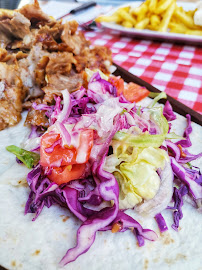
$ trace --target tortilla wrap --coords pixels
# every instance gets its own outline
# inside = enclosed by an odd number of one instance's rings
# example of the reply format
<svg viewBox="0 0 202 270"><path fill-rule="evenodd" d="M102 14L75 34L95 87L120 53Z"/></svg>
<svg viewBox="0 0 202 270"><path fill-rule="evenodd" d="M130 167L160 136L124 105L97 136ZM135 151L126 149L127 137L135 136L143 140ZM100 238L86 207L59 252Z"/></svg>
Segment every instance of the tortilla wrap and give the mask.
<svg viewBox="0 0 202 270"><path fill-rule="evenodd" d="M23 119L18 125L0 132L0 143L1 156L0 173L1 173L0 184L0 265L8 269L34 270L47 269L51 270L60 269L59 262L68 249L76 245L76 232L80 225L80 221L71 214L68 210L55 205L49 208L45 207L40 215L35 222L32 221L33 215L31 214L24 215L24 207L28 197L29 192L29 188L23 179L25 180L28 170L24 165L16 164L14 156L5 150L5 146L12 144L19 145L25 141L25 137L28 136L29 130L23 126ZM116 269L138 270L169 269L197 270L201 269L202 239L201 227L202 221L202 214L186 201L182 209L184 217L180 222L179 232L174 231L171 227L173 222L171 211L165 210L162 213L167 223L169 230L161 234L155 221L154 218L148 218L137 215L132 209L125 212L130 215L138 221L145 228L152 229L158 234L158 240L154 242L147 241L143 247L138 247L136 239L131 231L127 231L122 233L98 232L96 238L95 242L88 252L82 255L75 261L62 268L68 270L94 269L103 269L107 270ZM192 122L193 131L190 137L193 144L189 149L191 153L197 154L202 151L202 127ZM182 135L186 124L186 119L178 114L177 119L173 121L173 129L177 134ZM193 164L202 168L202 160L196 160Z"/></svg>

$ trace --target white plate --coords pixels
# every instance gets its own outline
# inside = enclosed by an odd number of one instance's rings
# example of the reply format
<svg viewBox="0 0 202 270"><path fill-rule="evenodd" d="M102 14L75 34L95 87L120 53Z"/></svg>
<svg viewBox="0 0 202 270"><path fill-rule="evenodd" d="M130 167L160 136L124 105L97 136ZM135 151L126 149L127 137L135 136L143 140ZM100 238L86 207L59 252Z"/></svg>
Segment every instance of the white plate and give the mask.
<svg viewBox="0 0 202 270"><path fill-rule="evenodd" d="M102 27L117 31L121 33L121 34L125 34L129 36L143 38L147 38L157 40L162 40L182 42L192 44L202 44L202 36L192 35L188 35L176 33L172 33L166 32L165 33L161 32L144 29L145 30L140 30L133 28L126 28L122 26L115 23L111 23L103 22L101 23ZM196 7L196 3L190 2L177 2L177 6L182 6L184 10L188 11L189 10L194 10ZM137 1L135 2L130 2L128 3L115 8L105 15L112 15L118 8L126 6L138 7L142 2L143 1Z"/></svg>

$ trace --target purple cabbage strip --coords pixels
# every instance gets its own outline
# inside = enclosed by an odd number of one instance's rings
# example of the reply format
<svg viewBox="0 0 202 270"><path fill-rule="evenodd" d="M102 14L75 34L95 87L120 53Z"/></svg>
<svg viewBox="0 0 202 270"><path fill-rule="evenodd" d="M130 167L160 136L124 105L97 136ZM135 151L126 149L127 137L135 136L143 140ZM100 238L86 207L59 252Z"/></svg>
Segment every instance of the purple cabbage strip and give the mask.
<svg viewBox="0 0 202 270"><path fill-rule="evenodd" d="M179 226L179 222L183 217L182 209L183 203L183 196L185 196L188 192L187 186L183 185L178 189L175 186L174 189L173 196L174 206L172 207L168 206L167 209L174 210L173 214L173 218L174 222L171 227L175 230L178 231Z"/></svg>
<svg viewBox="0 0 202 270"><path fill-rule="evenodd" d="M80 219L82 221L86 221L88 217L92 215L95 212L92 210L86 209L81 203L78 199L79 193L76 189L70 188L67 185L63 190L63 194L66 201L66 203L68 207L74 215Z"/></svg>
<svg viewBox="0 0 202 270"><path fill-rule="evenodd" d="M53 110L52 111L48 111L47 110L46 115L50 120L50 125L54 124L57 119L57 118L61 111L62 107L61 103L61 99L60 96L56 96L54 97L55 101L55 106L53 106Z"/></svg>
<svg viewBox="0 0 202 270"><path fill-rule="evenodd" d="M19 164L23 164L23 162L16 157L16 162Z"/></svg>
<svg viewBox="0 0 202 270"><path fill-rule="evenodd" d="M195 182L200 185L202 186L202 175L199 176L199 177L195 179Z"/></svg>
<svg viewBox="0 0 202 270"><path fill-rule="evenodd" d="M137 238L139 246L143 246L144 244L144 239L150 240L151 241L155 241L157 238L157 236L155 232L151 230L147 229L143 229L141 225L135 220L130 216L126 214L121 210L120 209L117 215L117 216L113 222L113 223L101 230L105 231L108 230L112 230L113 226L113 225L118 223L120 225L120 229L119 232L124 232L129 229L134 229L133 231Z"/></svg>
<svg viewBox="0 0 202 270"><path fill-rule="evenodd" d="M36 193L36 189L39 178L41 174L41 166L38 164L32 171L28 173L27 178L27 182L31 190Z"/></svg>
<svg viewBox="0 0 202 270"><path fill-rule="evenodd" d="M171 150L175 158L178 163L184 164L188 162L192 161L198 158L202 157L202 153L200 153L196 155L189 153L186 149L182 149L182 150L185 155L185 157L181 157L181 153L180 149L177 145L177 144L167 140L166 143L167 147Z"/></svg>
<svg viewBox="0 0 202 270"><path fill-rule="evenodd" d="M28 138L29 138L29 139L38 137L37 128L37 126L33 126L32 124L31 129L31 131Z"/></svg>
<svg viewBox="0 0 202 270"><path fill-rule="evenodd" d="M192 178L183 166L177 163L177 161L172 157L170 157L171 162L171 166L173 171L177 178L188 186L189 190L189 191L192 195L194 199L201 199L202 197L202 186L201 186L195 181Z"/></svg>
<svg viewBox="0 0 202 270"><path fill-rule="evenodd" d="M100 196L98 188L97 187L95 188L88 193L88 195L85 194L85 192L81 192L78 199L80 202L84 202L90 204L94 206L96 206L100 205L103 201L102 197Z"/></svg>
<svg viewBox="0 0 202 270"><path fill-rule="evenodd" d="M168 228L164 219L161 213L160 213L156 215L155 218L155 219L157 223L161 233L168 230Z"/></svg>
<svg viewBox="0 0 202 270"><path fill-rule="evenodd" d="M92 91L101 93L105 94L107 92L111 94L111 95L115 97L117 96L117 92L116 87L112 85L112 84L105 80L101 78L99 72L95 72L97 73L94 73L90 80L88 85L88 89L92 90Z"/></svg>
<svg viewBox="0 0 202 270"><path fill-rule="evenodd" d="M76 91L71 93L71 98L75 100L81 100L84 96L84 94L85 96L87 91L82 85L80 89Z"/></svg>
<svg viewBox="0 0 202 270"><path fill-rule="evenodd" d="M194 167L194 165L191 170L191 168L187 168L185 167L186 172L189 174L190 178L196 182L200 185L202 184L201 181L201 176L200 169L198 167ZM196 169L193 169L194 168Z"/></svg>
<svg viewBox="0 0 202 270"><path fill-rule="evenodd" d="M180 158L178 162L181 163L185 164L186 163L190 162L201 157L202 157L202 153L197 154L195 155L190 153L185 149L183 149L183 151L186 156L182 158L182 157Z"/></svg>
<svg viewBox="0 0 202 270"><path fill-rule="evenodd" d="M179 161L181 154L179 147L174 143L168 140L166 140L166 145L168 149L172 151L172 153L174 156L177 162L179 162Z"/></svg>
<svg viewBox="0 0 202 270"><path fill-rule="evenodd" d="M136 237L139 247L145 246L144 245L144 241L145 243L144 238L143 236L139 234L138 230L135 228L134 228L133 232Z"/></svg>
<svg viewBox="0 0 202 270"><path fill-rule="evenodd" d="M29 135L28 139L30 139L42 136L44 132L44 131L43 127L37 126L33 126L32 124L31 129L31 131Z"/></svg>
<svg viewBox="0 0 202 270"><path fill-rule="evenodd" d="M169 101L166 101L166 102L164 106L163 113L164 117L168 120L166 121L172 121L176 119L176 115L174 113L171 105Z"/></svg>
<svg viewBox="0 0 202 270"><path fill-rule="evenodd" d="M49 195L53 195L52 193L58 188L57 184L53 183L47 178L45 176L41 176L41 168L39 164L28 174L27 179L28 184L30 187L31 191L29 195L29 197L25 206L25 214L30 213L36 213L35 218L34 216L33 221L38 217L42 210L44 206L45 205L50 207L50 203L47 199ZM53 198L52 203L53 204L54 203L54 199Z"/></svg>
<svg viewBox="0 0 202 270"><path fill-rule="evenodd" d="M179 143L181 146L186 148L191 146L192 145L189 135L190 135L192 131L191 122L191 117L188 113L186 116L187 120L187 126L184 132L184 135L183 135L186 140L181 140L175 143L178 145Z"/></svg>
<svg viewBox="0 0 202 270"><path fill-rule="evenodd" d="M96 171L96 175L99 179L101 181L99 187L100 194L105 201L114 201L114 205L111 207L107 207L96 213L86 220L81 226L77 232L77 245L73 248L68 250L64 257L63 257L59 265L63 266L75 260L79 256L84 253L87 252L95 240L96 232L107 226L116 218L118 211L119 206L118 202L119 190L118 184L114 176L110 173L103 171L102 166L103 168L104 160L104 157L95 170Z"/></svg>

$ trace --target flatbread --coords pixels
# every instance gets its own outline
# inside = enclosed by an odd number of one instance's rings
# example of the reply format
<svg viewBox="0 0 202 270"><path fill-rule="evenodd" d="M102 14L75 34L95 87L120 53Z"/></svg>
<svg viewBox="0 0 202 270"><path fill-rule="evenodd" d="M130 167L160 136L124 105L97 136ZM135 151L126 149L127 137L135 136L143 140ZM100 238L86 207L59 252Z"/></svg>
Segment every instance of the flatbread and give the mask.
<svg viewBox="0 0 202 270"><path fill-rule="evenodd" d="M9 160L5 165L1 156L1 173L4 172L0 179L0 264L8 269L35 270L40 270L45 269L52 270L61 269L58 264L61 259L68 249L76 245L76 232L81 223L68 210L57 206L53 206L48 209L45 207L40 215L35 222L32 222L33 214L24 215L24 207L28 197L29 189L23 182L19 185L18 181L27 176L27 169L22 165L16 164L15 167L10 168L15 162L15 158L9 154ZM154 219L144 218L137 215L132 209L126 212L133 217L145 228L154 229L160 238L155 242L145 241L145 246L138 247L135 237L131 231L127 231L123 233L99 232L97 234L95 242L88 252L80 256L76 261L67 265L62 269L71 270L77 270L88 269L99 270L103 269L108 270L116 269L157 270L177 269L190 270L197 270L201 269L202 240L201 228L202 220L202 215L186 201L182 209L184 217L180 222L179 232L174 231L171 227L173 222L172 217L172 212L166 209L162 213L170 230L161 235ZM27 136L28 130L24 128L22 121L16 126L0 132L1 150L2 156L6 153L3 149L5 145L14 144L19 144L24 141L24 136ZM202 127L192 122L193 131L190 137L193 144L189 151L196 154L202 151ZM181 136L186 125L186 119L178 115L177 120L173 121L174 130ZM198 160L192 163L202 168L202 161ZM6 132L11 135L5 137ZM4 168L9 170L5 172ZM18 171L20 171L18 179Z"/></svg>

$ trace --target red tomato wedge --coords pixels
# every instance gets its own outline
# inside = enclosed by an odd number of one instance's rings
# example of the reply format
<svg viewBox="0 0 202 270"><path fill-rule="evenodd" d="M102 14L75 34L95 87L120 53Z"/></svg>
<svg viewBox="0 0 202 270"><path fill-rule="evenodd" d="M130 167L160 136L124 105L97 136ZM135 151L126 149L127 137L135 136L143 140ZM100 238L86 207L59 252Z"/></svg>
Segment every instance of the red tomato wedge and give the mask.
<svg viewBox="0 0 202 270"><path fill-rule="evenodd" d="M131 102L137 102L148 96L150 92L145 88L140 86L141 85L136 84L132 82L131 82L126 86L125 87L123 91L123 94L126 99Z"/></svg>
<svg viewBox="0 0 202 270"><path fill-rule="evenodd" d="M74 164L76 163L76 156L77 152L75 147L69 148L63 147L59 144L54 147L52 152L47 154L46 149L50 147L61 138L59 134L51 133L46 133L41 137L40 156L40 164L45 167L53 167L51 166L57 167Z"/></svg>
<svg viewBox="0 0 202 270"><path fill-rule="evenodd" d="M117 96L119 96L123 93L124 89L124 80L122 78L113 76L110 76L108 80L112 85L116 87L117 91Z"/></svg>
<svg viewBox="0 0 202 270"><path fill-rule="evenodd" d="M124 85L124 81L122 78L113 76L110 76L108 81L117 88L117 96L120 96L122 93L126 99L131 102L137 102L141 100L149 95L149 91L145 88L135 83L131 82L125 86Z"/></svg>
<svg viewBox="0 0 202 270"><path fill-rule="evenodd" d="M75 165L62 166L64 167L57 168L53 168L51 173L48 177L49 179L59 185L66 183L73 180L78 179L82 177L85 171L85 164L73 164Z"/></svg>
<svg viewBox="0 0 202 270"><path fill-rule="evenodd" d="M43 167L47 167L52 168L52 173L47 177L51 180L58 184L65 183L80 178L83 174L85 170L85 164L88 160L90 156L91 150L93 146L93 136L94 132L90 129L85 129L80 132L78 146L77 148L73 146L67 147L62 146L60 141L61 139L60 135L52 132L44 134L41 138L40 155L40 163ZM51 149L52 147L51 151L46 151Z"/></svg>
<svg viewBox="0 0 202 270"><path fill-rule="evenodd" d="M77 150L76 163L80 164L81 163L86 163L88 160L90 156L91 150L93 146L93 143L94 133L92 129L87 129L82 131L81 130L79 146Z"/></svg>

